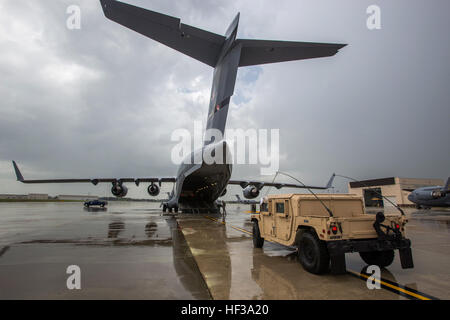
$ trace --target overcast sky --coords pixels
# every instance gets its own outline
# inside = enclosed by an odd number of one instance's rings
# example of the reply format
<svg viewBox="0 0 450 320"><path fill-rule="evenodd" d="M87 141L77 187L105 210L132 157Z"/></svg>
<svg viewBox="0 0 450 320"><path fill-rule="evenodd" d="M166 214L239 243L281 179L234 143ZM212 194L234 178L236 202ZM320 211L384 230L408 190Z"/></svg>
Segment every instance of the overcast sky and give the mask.
<svg viewBox="0 0 450 320"><path fill-rule="evenodd" d="M129 3L181 18L182 22L223 35L238 11L242 14L238 38L348 43L335 57L267 65L240 69L228 121L228 128L280 129L280 169L300 178L307 184L324 184L333 171L360 179L394 176L443 179L450 175L450 43L448 39L450 4L448 0L345 1L255 0L128 0ZM0 0L0 193L18 193L41 192L53 194L88 194L109 195L109 186L72 185L50 186L29 186L16 183L10 160L17 160L26 179L45 178L174 176L177 168L171 161L171 133L178 128L193 130L193 121L206 121L213 69L205 65L129 30L105 18L98 1L90 0L47 1ZM381 30L368 30L366 9L372 3L381 7ZM272 177L259 177L259 165L234 166L233 178L261 178L270 181ZM81 8L81 30L70 30L66 27L67 7L74 4ZM145 188L131 186L129 196L145 198ZM337 190L345 191L347 182L338 179Z"/></svg>

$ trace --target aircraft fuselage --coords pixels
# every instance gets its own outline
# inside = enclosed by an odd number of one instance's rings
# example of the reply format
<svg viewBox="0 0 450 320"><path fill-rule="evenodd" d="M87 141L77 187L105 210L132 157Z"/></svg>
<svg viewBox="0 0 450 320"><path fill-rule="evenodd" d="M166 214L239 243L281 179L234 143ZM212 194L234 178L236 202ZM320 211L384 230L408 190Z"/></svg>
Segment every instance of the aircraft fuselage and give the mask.
<svg viewBox="0 0 450 320"><path fill-rule="evenodd" d="M177 208L182 210L187 213L193 209L200 212L217 212L217 207L216 200L226 192L226 189L232 173L232 164L227 161L230 157L229 147L225 141L214 144L210 144L190 154L183 162L180 166L177 175L177 181L175 184L171 199L167 203L168 208ZM209 161L203 156L212 154L215 158L215 161ZM197 158L202 160L195 163Z"/></svg>
<svg viewBox="0 0 450 320"><path fill-rule="evenodd" d="M417 189L412 192L408 197L409 200L419 206L430 207L450 207L450 193L448 193L444 196L440 197L433 196L433 192L440 191L444 189L442 186L438 186L434 187L426 187Z"/></svg>

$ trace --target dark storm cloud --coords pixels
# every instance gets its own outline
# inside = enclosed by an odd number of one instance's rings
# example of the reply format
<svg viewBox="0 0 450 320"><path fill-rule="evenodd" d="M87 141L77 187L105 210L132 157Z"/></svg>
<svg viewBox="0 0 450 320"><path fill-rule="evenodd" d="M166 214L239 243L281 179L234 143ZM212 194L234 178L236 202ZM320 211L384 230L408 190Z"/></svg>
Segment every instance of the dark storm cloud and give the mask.
<svg viewBox="0 0 450 320"><path fill-rule="evenodd" d="M331 58L271 65L240 70L228 125L232 128L280 128L281 169L297 175L310 183L323 184L333 171L361 178L393 176L445 178L448 174L450 97L448 86L450 78L450 50L446 34L450 24L446 15L450 6L447 1L435 1L432 6L425 1L376 1L382 9L382 30L368 31L365 24L368 1L284 1L280 4L272 1L131 1L127 2L182 18L182 22L222 34L237 13L241 12L240 37L350 43L339 54ZM52 193L98 193L99 187L84 186L32 187L15 184L10 159L17 159L27 177L125 176L174 175L177 169L170 161L172 131L177 128L193 129L193 120L205 121L213 69L111 22L104 17L98 1L40 1L0 1L0 193L48 190ZM82 15L81 30L68 30L66 8L71 4L80 5ZM234 177L258 177L259 166L235 166ZM143 195L145 188L132 188L130 195Z"/></svg>

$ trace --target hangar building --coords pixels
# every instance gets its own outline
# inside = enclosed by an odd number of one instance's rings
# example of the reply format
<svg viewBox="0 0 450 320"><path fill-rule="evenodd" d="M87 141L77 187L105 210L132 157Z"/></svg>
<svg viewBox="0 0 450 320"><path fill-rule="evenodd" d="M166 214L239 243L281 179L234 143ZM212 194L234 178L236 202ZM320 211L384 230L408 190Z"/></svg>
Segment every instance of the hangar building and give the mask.
<svg viewBox="0 0 450 320"><path fill-rule="evenodd" d="M381 194L397 205L402 206L410 206L414 204L407 199L410 192L418 188L428 186L440 186L444 185L444 181L441 179L421 179L407 178L391 177L389 178L375 179L349 183L349 193L358 195L363 197L364 203L366 207L388 207L393 205L384 199L378 194Z"/></svg>

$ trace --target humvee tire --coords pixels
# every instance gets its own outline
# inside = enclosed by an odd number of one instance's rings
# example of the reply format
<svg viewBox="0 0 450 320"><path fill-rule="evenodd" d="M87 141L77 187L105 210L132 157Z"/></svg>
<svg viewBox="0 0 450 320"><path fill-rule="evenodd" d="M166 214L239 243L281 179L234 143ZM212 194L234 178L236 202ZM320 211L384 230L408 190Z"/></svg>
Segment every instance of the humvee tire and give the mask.
<svg viewBox="0 0 450 320"><path fill-rule="evenodd" d="M394 250L388 250L386 251L379 251L363 252L359 252L360 256L365 263L369 265L377 265L381 268L386 267L392 264L395 255Z"/></svg>
<svg viewBox="0 0 450 320"><path fill-rule="evenodd" d="M319 240L315 233L313 233L310 231L302 231L299 241L298 246L298 254L299 260L305 270L314 274L322 274L328 271L330 262L330 259L326 245L324 242Z"/></svg>
<svg viewBox="0 0 450 320"><path fill-rule="evenodd" d="M262 248L264 244L264 238L261 237L259 228L258 221L253 221L253 244L255 248Z"/></svg>

